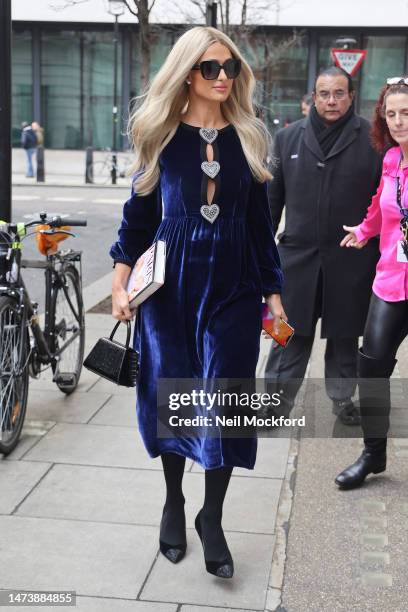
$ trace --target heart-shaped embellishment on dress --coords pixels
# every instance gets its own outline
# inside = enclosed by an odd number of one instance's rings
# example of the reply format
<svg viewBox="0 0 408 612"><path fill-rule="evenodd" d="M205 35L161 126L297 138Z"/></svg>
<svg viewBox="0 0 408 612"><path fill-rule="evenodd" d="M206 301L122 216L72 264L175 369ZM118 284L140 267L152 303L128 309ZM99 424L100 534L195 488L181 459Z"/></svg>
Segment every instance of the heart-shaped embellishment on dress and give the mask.
<svg viewBox="0 0 408 612"><path fill-rule="evenodd" d="M214 204L209 205L205 205L201 206L200 211L201 215L208 221L211 223L213 223L219 215L220 209L218 205L213 203Z"/></svg>
<svg viewBox="0 0 408 612"><path fill-rule="evenodd" d="M216 177L220 170L220 165L217 161L213 161L209 162L205 161L201 163L201 167L205 174L206 174L212 179Z"/></svg>
<svg viewBox="0 0 408 612"><path fill-rule="evenodd" d="M215 128L200 128L199 133L202 138L209 144L210 144L215 141L218 135L218 130Z"/></svg>

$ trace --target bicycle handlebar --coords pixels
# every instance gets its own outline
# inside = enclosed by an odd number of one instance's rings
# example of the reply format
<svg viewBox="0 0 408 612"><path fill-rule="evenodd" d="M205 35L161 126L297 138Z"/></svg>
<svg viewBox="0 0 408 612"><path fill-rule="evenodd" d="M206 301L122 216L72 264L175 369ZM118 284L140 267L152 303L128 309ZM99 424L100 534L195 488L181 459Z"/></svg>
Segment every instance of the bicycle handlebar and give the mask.
<svg viewBox="0 0 408 612"><path fill-rule="evenodd" d="M51 227L72 226L72 227L87 226L87 220L83 219L77 219L65 217L61 218L60 216L54 216L49 222L47 219L46 224Z"/></svg>
<svg viewBox="0 0 408 612"><path fill-rule="evenodd" d="M28 228L37 225L47 225L51 228L56 228L64 226L70 226L74 227L87 226L87 219L78 219L66 217L62 217L58 215L53 217L50 220L47 216L47 213L43 212L44 213L40 213L39 218L33 220L26 223L16 223L6 224L7 231L11 232L12 234L16 235L20 234L21 226L24 228Z"/></svg>

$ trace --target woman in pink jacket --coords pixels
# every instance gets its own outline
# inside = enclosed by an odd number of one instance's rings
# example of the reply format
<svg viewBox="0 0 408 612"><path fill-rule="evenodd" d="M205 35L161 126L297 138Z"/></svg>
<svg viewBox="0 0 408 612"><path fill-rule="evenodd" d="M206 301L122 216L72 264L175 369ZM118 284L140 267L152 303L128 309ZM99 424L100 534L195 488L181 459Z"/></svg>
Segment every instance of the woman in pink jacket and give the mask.
<svg viewBox="0 0 408 612"><path fill-rule="evenodd" d="M391 145L384 158L381 182L363 221L358 227L343 226L348 233L341 242L342 247L363 248L370 238L379 235L381 256L377 265L371 301L364 332L363 345L359 353L359 389L364 445L364 449L357 461L338 475L334 482L342 489L349 489L361 485L368 474L383 472L386 468L386 449L390 407L390 378L396 363L395 356L400 345L408 333L408 78L396 77L387 80L387 85L383 88L376 106L372 133L375 146L381 152Z"/></svg>

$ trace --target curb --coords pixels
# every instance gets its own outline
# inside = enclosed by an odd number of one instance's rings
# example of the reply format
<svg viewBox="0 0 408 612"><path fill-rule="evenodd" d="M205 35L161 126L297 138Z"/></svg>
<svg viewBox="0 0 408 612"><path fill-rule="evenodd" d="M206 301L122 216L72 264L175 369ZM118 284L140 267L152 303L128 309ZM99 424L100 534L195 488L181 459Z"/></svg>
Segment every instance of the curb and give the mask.
<svg viewBox="0 0 408 612"><path fill-rule="evenodd" d="M84 308L85 312L86 312L95 306L101 301L111 294L112 276L112 270L110 272L89 285L83 288L83 296Z"/></svg>
<svg viewBox="0 0 408 612"><path fill-rule="evenodd" d="M12 187L54 187L75 188L98 189L124 189L129 190L131 186L130 183L125 185L113 185L109 184L102 185L88 184L79 182L75 183L64 182L54 181L56 182L49 181L42 183L33 182L33 183L26 182L20 181L12 181Z"/></svg>
<svg viewBox="0 0 408 612"><path fill-rule="evenodd" d="M297 461L299 449L299 441L296 432L291 440L288 456L287 465L280 495L275 526L276 538L273 553L271 571L267 591L264 612L284 612L284 608L281 607L282 601L282 591L283 587L285 566L287 557L287 545L289 528L289 524L294 498L294 486L296 475Z"/></svg>

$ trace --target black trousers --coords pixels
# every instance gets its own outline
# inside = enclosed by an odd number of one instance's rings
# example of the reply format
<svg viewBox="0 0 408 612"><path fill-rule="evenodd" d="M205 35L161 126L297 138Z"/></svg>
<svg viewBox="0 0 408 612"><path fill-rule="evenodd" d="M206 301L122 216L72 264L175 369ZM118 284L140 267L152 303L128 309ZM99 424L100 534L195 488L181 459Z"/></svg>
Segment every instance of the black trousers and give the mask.
<svg viewBox="0 0 408 612"><path fill-rule="evenodd" d="M408 300L393 302L389 302L381 299L373 293L371 298L370 305L365 327L363 341L363 353L369 357L379 360L388 359L394 359L400 345L408 334Z"/></svg>
<svg viewBox="0 0 408 612"><path fill-rule="evenodd" d="M271 348L265 370L265 379L273 379L283 391L283 395L285 399L286 410L290 410L293 406L297 394L300 388L305 375L313 345L316 325L322 311L322 274L320 273L314 308L313 327L313 336L300 336L295 333L286 348L276 346ZM354 395L356 388L358 347L358 336L349 338L327 338L324 358L325 362L325 386L327 395L333 400L348 400ZM271 388L266 380L267 388ZM289 384L282 384L289 380Z"/></svg>
<svg viewBox="0 0 408 612"><path fill-rule="evenodd" d="M385 301L372 293L369 310L364 332L363 345L359 366L359 378L360 406L365 447L372 452L383 454L386 450L386 438L389 427L389 417L391 409L390 377L396 363L395 356L400 345L408 334L408 300L393 302Z"/></svg>

